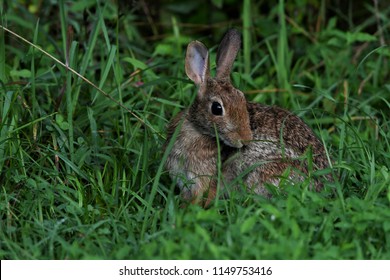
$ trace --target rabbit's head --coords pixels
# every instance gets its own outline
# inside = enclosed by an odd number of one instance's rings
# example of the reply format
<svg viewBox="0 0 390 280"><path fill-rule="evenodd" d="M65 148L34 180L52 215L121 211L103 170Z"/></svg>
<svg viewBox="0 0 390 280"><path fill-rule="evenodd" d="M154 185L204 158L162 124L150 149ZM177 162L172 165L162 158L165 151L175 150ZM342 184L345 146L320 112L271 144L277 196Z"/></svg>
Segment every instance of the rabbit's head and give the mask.
<svg viewBox="0 0 390 280"><path fill-rule="evenodd" d="M209 54L207 49L201 42L195 41L191 42L187 48L185 66L186 74L198 87L197 97L189 110L189 119L194 126L200 133L214 137L218 134L218 136L226 145L237 148L240 148L247 143L252 140L252 134L246 100L243 93L234 87L230 81L230 72L241 43L240 35L238 31L232 29L227 32L219 46L217 54L217 66L215 79L210 76L209 61Z"/></svg>

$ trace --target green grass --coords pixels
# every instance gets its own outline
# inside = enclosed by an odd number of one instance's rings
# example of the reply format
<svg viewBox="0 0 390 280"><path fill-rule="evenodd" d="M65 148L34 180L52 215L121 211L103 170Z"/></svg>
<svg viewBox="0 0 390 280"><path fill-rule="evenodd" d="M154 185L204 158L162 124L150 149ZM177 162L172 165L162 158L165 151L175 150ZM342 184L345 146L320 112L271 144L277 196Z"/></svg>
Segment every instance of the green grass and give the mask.
<svg viewBox="0 0 390 280"><path fill-rule="evenodd" d="M356 17L341 6L327 6L327 1L280 2L272 7L250 1L231 3L222 1L223 9L213 6L213 14L207 14L202 3L177 5L164 1L148 10L136 4L118 7L113 2L83 1L77 4L61 1L55 5L32 1L29 6L18 0L6 5L0 1L0 23L34 45L31 45L0 27L0 259L390 259L390 95L389 70L390 48L384 44L389 42L390 7L375 8L371 3L354 9ZM215 47L228 26L243 27L243 48L234 67L233 81L253 101L281 106L301 116L319 135L333 161L334 182L329 182L322 193L309 192L304 186L288 189L269 200L255 195L234 193L230 200L220 201L208 209L192 206L182 209L178 192L164 169L165 156L162 150L167 122L192 101L195 89L184 73L185 44L194 39L203 40L213 50L210 58L215 59ZM305 7L311 9L309 14L299 14Z"/></svg>

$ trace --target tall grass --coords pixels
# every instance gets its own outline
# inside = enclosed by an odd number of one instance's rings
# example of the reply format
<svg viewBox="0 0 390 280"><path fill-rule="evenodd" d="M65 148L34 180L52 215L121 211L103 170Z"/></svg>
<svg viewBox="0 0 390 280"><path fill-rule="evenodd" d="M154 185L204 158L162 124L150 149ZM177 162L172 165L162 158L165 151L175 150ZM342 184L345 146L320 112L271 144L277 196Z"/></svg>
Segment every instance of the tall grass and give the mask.
<svg viewBox="0 0 390 280"><path fill-rule="evenodd" d="M153 11L137 6L117 6L112 2L105 3L86 1L74 5L60 0L58 5L39 6L36 2L26 7L21 1L0 5L0 185L0 258L5 259L277 259L390 259L390 156L389 131L390 87L388 83L390 51L382 42L388 42L389 8L378 10L370 5L364 21L358 21L340 7L333 7L334 13L320 23L308 16L293 17L296 7L289 2L280 1L265 14L260 12L260 4L254 1L239 2L238 20L222 21L233 13L228 3L223 3L225 10L219 10L211 28L203 29L205 10L201 2L186 10L185 5L173 7L163 1L159 22L154 22ZM195 88L185 77L183 66L185 46L192 39L203 39L212 50L212 59L221 34L231 25L243 28L243 49L233 71L233 80L247 95L248 100L281 106L301 116L319 136L333 162L334 182L328 182L322 193L309 192L304 185L292 188L287 185L271 199L250 194L232 193L230 200L220 200L207 209L192 205L183 209L177 190L163 168L167 155L162 149L167 122L194 99ZM326 1L319 1L320 10L303 1L315 13L326 15Z"/></svg>

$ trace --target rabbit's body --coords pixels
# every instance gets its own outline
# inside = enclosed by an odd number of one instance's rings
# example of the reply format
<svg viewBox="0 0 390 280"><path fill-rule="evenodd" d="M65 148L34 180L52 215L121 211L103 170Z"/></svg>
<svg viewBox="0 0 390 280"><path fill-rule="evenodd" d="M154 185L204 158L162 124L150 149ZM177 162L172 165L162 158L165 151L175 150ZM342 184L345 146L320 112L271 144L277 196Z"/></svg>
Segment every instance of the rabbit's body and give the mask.
<svg viewBox="0 0 390 280"><path fill-rule="evenodd" d="M280 177L287 168L292 167L289 178L293 180L299 180L303 179L302 174L294 171L300 171L303 173L308 173L307 166L302 155L310 148L312 149L313 161L316 169L322 169L328 167L328 163L323 146L308 126L298 117L290 112L278 107L248 102L247 107L250 119L253 140L242 148L231 154L229 158L224 165L223 171L224 177L228 183L241 174L247 173L243 178L246 186L256 193L269 196L265 183L270 183L278 186ZM322 186L321 182L315 180L314 185L316 190L320 190Z"/></svg>
<svg viewBox="0 0 390 280"><path fill-rule="evenodd" d="M186 59L186 73L199 87L196 99L190 108L186 109L173 119L168 128L167 144L170 141L176 129L179 129L166 163L167 168L171 176L177 180L178 185L181 189L183 198L198 203L207 194L207 205L215 195L217 187L217 169L218 159L222 164L222 181L226 186L243 174L243 183L251 190L262 195L270 196L264 184L269 183L277 185L281 176L288 167L300 172L291 171L289 178L300 180L303 174L308 172L308 166L298 158L308 149L312 148L314 168L322 169L328 166L323 146L311 130L300 118L285 110L277 107L272 107L246 101L244 94L233 86L230 81L230 71L240 45L240 34L234 30L230 30L221 42L217 55L217 73L215 78L211 78L209 74L208 51L202 43L195 41L188 45ZM318 191L321 187L321 183L315 181L315 186Z"/></svg>
<svg viewBox="0 0 390 280"><path fill-rule="evenodd" d="M242 139L251 139L252 135L250 130L248 113L246 107L246 101L243 94L224 82L216 81L213 79L209 79L203 88L204 92L198 96L190 108L179 113L171 122L168 128L168 133L167 142L169 142L177 127L181 127L177 136L173 147L167 160L166 166L170 173L171 177L176 178L178 184L182 191L182 196L186 199L190 200L200 198L206 190L210 198L215 194L216 183L214 179L217 172L218 148L215 132L216 130L221 140L220 147L220 159L222 162L231 155L232 147L242 147ZM225 113L230 111L233 115L229 122L218 116L209 115L208 109L215 101L225 105L224 108ZM225 93L231 92L233 89L241 94L230 95ZM239 109L236 108L235 104L240 104ZM208 92L213 92L213 95L209 95ZM241 116L245 116L244 120Z"/></svg>
<svg viewBox="0 0 390 280"><path fill-rule="evenodd" d="M167 141L169 141L178 126L182 126L167 160L166 165L172 178L176 178L178 186L181 188L182 197L187 200L191 200L203 194L210 187L214 175L217 171L217 167L218 149L215 138L200 133L196 127L195 127L188 118L188 110L182 112L173 120L168 128L168 137Z"/></svg>

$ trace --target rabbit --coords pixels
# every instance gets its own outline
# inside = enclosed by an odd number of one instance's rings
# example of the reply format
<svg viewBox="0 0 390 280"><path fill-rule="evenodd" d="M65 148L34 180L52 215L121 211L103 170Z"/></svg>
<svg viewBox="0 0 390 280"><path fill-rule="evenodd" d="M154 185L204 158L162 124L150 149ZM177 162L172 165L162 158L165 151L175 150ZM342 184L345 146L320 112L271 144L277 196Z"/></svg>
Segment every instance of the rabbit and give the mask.
<svg viewBox="0 0 390 280"><path fill-rule="evenodd" d="M242 174L243 183L249 190L267 197L272 196L265 185L269 184L278 185L281 177L287 169L291 168L302 172L290 172L289 179L303 180L303 175L309 172L308 166L299 159L308 149L312 150L314 169L326 169L329 165L323 145L308 126L298 117L292 113L279 107L264 105L247 101L243 93L231 84L230 75L233 64L241 44L241 34L235 29L230 29L225 35L218 48L216 60L216 74L214 79L210 76L209 53L205 45L198 41L191 42L187 48L185 62L185 70L187 75L195 84L198 88L196 97L192 105L178 114L168 125L165 149L171 140L174 141L166 162L166 167L171 177L177 182L184 200L206 206L215 198L219 181L222 181L222 187L229 184ZM217 168L219 160L222 164L222 180L217 181ZM317 191L321 190L322 182L316 181L313 185Z"/></svg>

